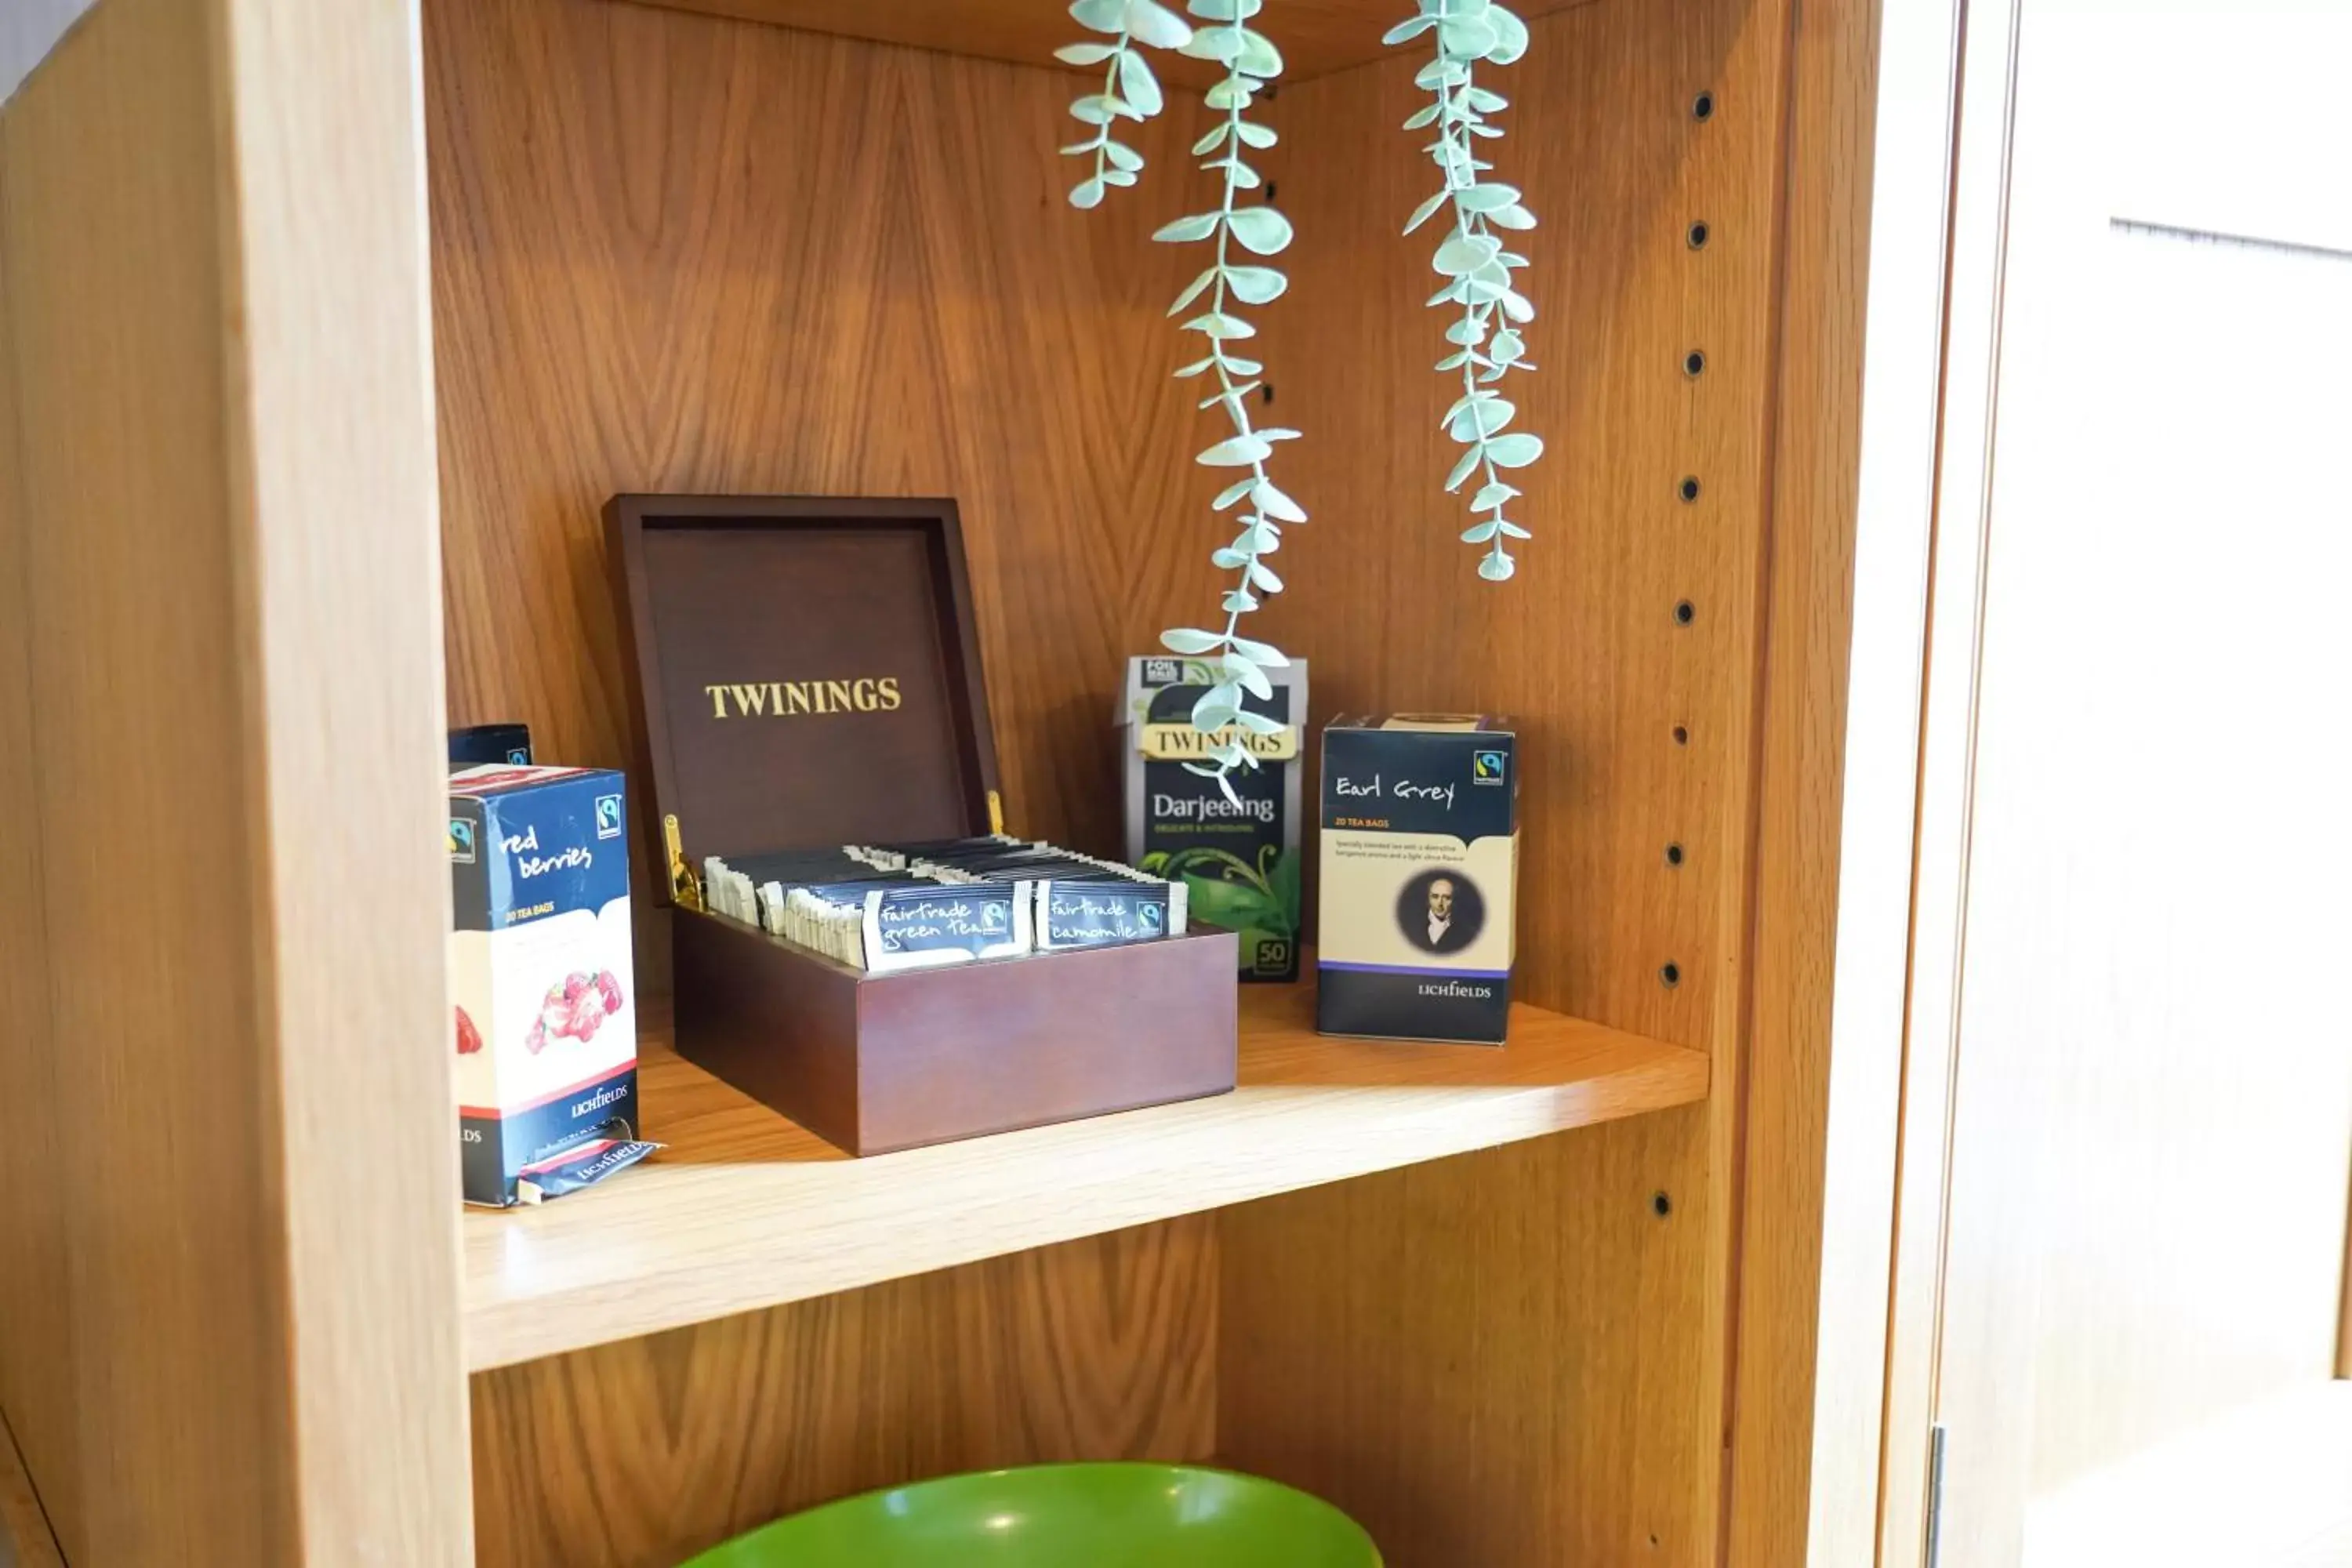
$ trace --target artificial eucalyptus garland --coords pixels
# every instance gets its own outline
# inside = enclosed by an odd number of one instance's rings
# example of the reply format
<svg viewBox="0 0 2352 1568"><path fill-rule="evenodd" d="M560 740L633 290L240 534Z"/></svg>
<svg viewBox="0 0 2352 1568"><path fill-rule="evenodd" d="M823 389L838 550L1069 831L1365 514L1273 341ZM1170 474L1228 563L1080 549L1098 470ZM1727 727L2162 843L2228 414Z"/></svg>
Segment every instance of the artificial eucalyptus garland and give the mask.
<svg viewBox="0 0 2352 1568"><path fill-rule="evenodd" d="M1101 90L1076 98L1069 112L1097 133L1061 151L1090 162L1068 199L1081 209L1099 205L1110 188L1134 185L1145 160L1110 133L1122 118L1139 122L1160 111L1165 97L1140 46L1219 61L1228 73L1204 94L1205 106L1224 115L1192 148L1223 184L1219 208L1168 223L1153 237L1165 243L1214 243L1214 258L1170 307L1171 317L1204 301L1181 330L1201 333L1209 353L1175 373L1181 378L1213 376L1216 389L1199 407L1223 409L1232 431L1196 456L1208 468L1248 470L1214 497L1215 510L1235 510L1240 531L1212 559L1237 577L1222 599L1224 629L1171 628L1160 639L1172 652L1210 661L1216 679L1192 710L1193 726L1212 737L1236 724L1259 735L1278 732L1281 722L1244 708L1244 694L1271 696L1265 670L1289 662L1276 646L1240 636L1240 620L1284 585L1264 559L1279 550L1282 525L1307 521L1307 511L1274 483L1266 469L1276 445L1299 432L1252 425L1245 399L1261 386L1262 363L1229 353L1229 344L1257 334L1236 307L1271 302L1288 284L1278 268L1235 259L1233 246L1263 258L1281 253L1294 238L1289 220L1270 205L1240 206L1237 195L1262 183L1243 153L1276 144L1276 131L1244 116L1284 66L1275 44L1249 26L1265 0L1188 0L1198 28L1156 0L1074 0L1069 14L1090 31L1108 37L1057 50L1067 64L1106 67ZM1464 391L1442 423L1466 449L1445 482L1453 493L1475 471L1484 476L1471 510L1491 514L1462 534L1465 542L1490 545L1479 574L1501 582L1516 569L1504 540L1529 536L1504 515L1507 502L1522 493L1500 477L1541 455L1538 437L1506 430L1517 410L1493 385L1513 369L1530 369L1518 330L1535 312L1510 277L1527 259L1505 249L1495 231L1532 228L1536 221L1514 187L1479 179L1493 164L1477 157L1474 140L1502 135L1486 119L1507 101L1472 80L1475 63L1508 64L1525 53L1528 33L1520 19L1492 0L1418 0L1418 14L1386 35L1391 46L1434 33L1438 53L1415 80L1436 96L1405 128L1438 127L1429 151L1445 183L1411 218L1408 235L1450 203L1454 221L1433 264L1449 281L1429 303L1462 310L1446 335L1458 348L1436 367L1462 373ZM1232 799L1231 770L1258 764L1237 738L1212 746L1192 771L1215 779Z"/></svg>
<svg viewBox="0 0 2352 1568"><path fill-rule="evenodd" d="M1523 468L1542 455L1542 440L1529 432L1505 433L1517 410L1495 387L1510 371L1531 369L1518 327L1534 319L1534 306L1515 286L1512 272L1528 265L1526 257L1507 249L1497 232L1531 229L1538 222L1515 186L1479 179L1494 166L1477 156L1474 142L1504 134L1486 118L1507 107L1507 99L1475 83L1474 68L1482 61L1506 66L1525 55L1528 32L1520 18L1492 0L1420 0L1421 14L1390 30L1382 41L1392 46L1433 33L1437 53L1414 79L1435 99L1403 122L1408 132L1435 125L1438 138L1425 149L1441 172L1442 187L1415 209L1404 229L1408 236L1449 205L1453 222L1433 258L1433 268L1449 282L1428 300L1431 307L1459 307L1460 316L1445 331L1455 350L1435 364L1439 373L1461 372L1463 392L1441 423L1465 448L1444 482L1448 493L1457 492L1475 472L1483 478L1470 510L1490 514L1462 533L1463 542L1490 546L1477 567L1481 576L1500 583L1517 570L1505 541L1530 535L1505 515L1507 502L1523 492L1502 478L1500 470ZM1507 324L1494 327L1498 310Z"/></svg>

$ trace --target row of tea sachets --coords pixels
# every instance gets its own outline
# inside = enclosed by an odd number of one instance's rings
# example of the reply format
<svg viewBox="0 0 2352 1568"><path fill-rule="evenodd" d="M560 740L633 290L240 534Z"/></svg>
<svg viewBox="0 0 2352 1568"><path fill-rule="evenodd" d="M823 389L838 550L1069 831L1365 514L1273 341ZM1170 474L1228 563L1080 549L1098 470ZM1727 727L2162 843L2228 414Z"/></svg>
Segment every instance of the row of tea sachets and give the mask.
<svg viewBox="0 0 2352 1568"><path fill-rule="evenodd" d="M712 910L866 971L878 973L1144 940L1184 933L1187 903L1184 887L1049 845L992 835L975 838L777 852L706 859L705 897Z"/></svg>

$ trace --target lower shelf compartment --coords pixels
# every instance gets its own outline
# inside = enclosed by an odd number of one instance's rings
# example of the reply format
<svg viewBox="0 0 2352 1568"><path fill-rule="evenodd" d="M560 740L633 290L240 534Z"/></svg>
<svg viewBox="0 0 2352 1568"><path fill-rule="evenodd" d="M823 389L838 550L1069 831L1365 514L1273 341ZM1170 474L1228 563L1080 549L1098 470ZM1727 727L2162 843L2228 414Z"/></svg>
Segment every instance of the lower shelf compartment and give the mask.
<svg viewBox="0 0 2352 1568"><path fill-rule="evenodd" d="M1709 1068L1703 1054L1524 1005L1516 1006L1504 1048L1342 1041L1314 1034L1312 986L1246 986L1242 993L1240 1088L1233 1094L856 1161L675 1055L664 1023L647 1028L640 1072L646 1135L669 1148L602 1189L535 1209L465 1216L467 1360L471 1370L500 1366L1703 1100Z"/></svg>

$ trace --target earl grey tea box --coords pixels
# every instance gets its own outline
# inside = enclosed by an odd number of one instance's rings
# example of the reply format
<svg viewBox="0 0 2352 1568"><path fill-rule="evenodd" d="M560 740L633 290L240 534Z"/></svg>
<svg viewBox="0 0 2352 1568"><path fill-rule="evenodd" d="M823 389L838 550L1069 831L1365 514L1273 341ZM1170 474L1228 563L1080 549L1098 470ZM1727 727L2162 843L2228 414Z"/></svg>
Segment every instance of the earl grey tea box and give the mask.
<svg viewBox="0 0 2352 1568"><path fill-rule="evenodd" d="M1505 1040L1514 948L1517 837L1515 737L1505 721L1487 717L1410 714L1333 721L1323 734L1318 1025L1324 1034L1499 1045Z"/></svg>
<svg viewBox="0 0 2352 1568"><path fill-rule="evenodd" d="M1239 977L1245 981L1296 981L1299 967L1301 796L1300 743L1308 700L1306 660L1267 670L1270 695L1244 694L1244 708L1279 721L1279 731L1261 735L1237 725L1209 738L1192 725L1192 708L1217 679L1205 660L1144 655L1131 658L1123 705L1126 861L1148 875L1169 879L1186 889L1189 922L1239 933ZM1215 780L1191 772L1211 744L1230 736L1247 746L1259 766L1234 770L1231 779L1238 800L1228 799Z"/></svg>

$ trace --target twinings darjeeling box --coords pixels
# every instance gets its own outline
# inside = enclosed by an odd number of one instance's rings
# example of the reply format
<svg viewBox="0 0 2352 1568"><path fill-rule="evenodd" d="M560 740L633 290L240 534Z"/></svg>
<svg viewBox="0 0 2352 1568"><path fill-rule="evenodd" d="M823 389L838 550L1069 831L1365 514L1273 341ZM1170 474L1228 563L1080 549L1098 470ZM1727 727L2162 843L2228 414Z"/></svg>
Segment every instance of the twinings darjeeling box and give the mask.
<svg viewBox="0 0 2352 1568"><path fill-rule="evenodd" d="M1308 697L1306 660L1265 671L1272 689L1266 697L1244 693L1244 708L1278 721L1279 731L1261 735L1237 724L1223 733L1246 744L1259 766L1233 771L1234 799L1214 780L1191 772L1213 742L1191 724L1192 707L1217 679L1206 661L1148 655L1130 659L1122 713L1127 731L1124 775L1127 862L1148 873L1182 881L1188 890L1190 921L1239 933L1239 978L1245 981L1296 981L1299 968L1301 918L1301 741Z"/></svg>
<svg viewBox="0 0 2352 1568"><path fill-rule="evenodd" d="M468 1203L503 1206L581 1184L641 1155L636 1086L636 1020L623 777L613 772L489 764L451 774L448 832L455 916L449 946L464 1196Z"/></svg>
<svg viewBox="0 0 2352 1568"><path fill-rule="evenodd" d="M1515 737L1504 721L1481 716L1404 714L1334 720L1323 733L1318 1026L1325 1034L1497 1044L1505 1039L1514 947L1517 840Z"/></svg>

